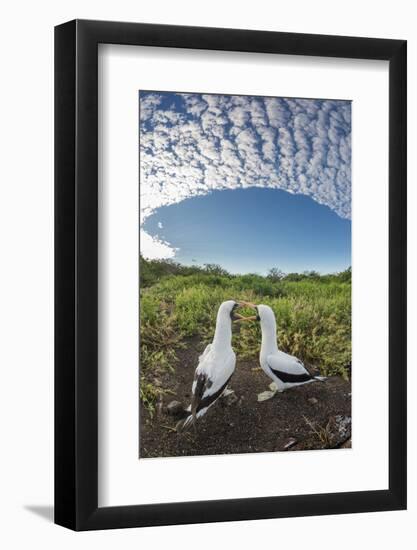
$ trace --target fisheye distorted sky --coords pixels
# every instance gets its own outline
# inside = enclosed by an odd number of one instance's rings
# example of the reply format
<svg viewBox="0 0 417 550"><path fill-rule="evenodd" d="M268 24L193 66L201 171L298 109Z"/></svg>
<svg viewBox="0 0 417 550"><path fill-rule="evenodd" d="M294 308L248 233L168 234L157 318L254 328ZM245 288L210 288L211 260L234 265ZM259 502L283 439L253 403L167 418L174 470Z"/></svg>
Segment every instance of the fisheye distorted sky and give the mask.
<svg viewBox="0 0 417 550"><path fill-rule="evenodd" d="M313 269L324 272L337 271L350 266L351 166L351 103L345 101L192 94L141 91L139 95L140 107L140 188L141 252L146 258L170 258L183 263L219 263L234 272L263 272L274 265L289 272ZM256 254L237 245L249 240L256 249Z"/></svg>

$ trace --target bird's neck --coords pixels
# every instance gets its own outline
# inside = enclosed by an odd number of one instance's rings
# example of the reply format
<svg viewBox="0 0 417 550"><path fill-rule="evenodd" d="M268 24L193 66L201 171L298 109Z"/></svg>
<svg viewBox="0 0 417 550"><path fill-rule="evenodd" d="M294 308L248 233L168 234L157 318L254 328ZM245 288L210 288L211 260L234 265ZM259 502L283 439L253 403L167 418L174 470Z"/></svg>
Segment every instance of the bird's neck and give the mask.
<svg viewBox="0 0 417 550"><path fill-rule="evenodd" d="M274 320L269 320L266 322L261 323L262 339L260 356L268 355L274 353L278 352L276 329L276 324Z"/></svg>
<svg viewBox="0 0 417 550"><path fill-rule="evenodd" d="M223 348L231 346L232 333L231 324L231 320L229 315L226 316L222 315L217 318L215 333L212 344L215 349L221 351Z"/></svg>

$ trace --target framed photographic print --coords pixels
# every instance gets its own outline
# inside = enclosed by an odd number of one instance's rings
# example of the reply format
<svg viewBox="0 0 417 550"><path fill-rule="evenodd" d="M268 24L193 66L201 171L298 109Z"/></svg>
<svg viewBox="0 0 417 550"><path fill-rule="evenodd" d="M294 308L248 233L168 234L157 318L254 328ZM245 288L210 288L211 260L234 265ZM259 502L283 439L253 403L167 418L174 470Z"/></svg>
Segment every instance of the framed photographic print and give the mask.
<svg viewBox="0 0 417 550"><path fill-rule="evenodd" d="M55 252L56 262L55 401L55 522L75 530L115 528L406 509L406 41L394 40L76 20L55 27Z"/></svg>

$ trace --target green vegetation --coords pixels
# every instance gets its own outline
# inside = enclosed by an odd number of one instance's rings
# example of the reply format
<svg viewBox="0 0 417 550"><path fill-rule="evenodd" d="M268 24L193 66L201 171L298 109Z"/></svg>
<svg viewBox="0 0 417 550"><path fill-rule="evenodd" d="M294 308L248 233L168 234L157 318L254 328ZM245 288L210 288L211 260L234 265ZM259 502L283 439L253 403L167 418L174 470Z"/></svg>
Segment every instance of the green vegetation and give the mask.
<svg viewBox="0 0 417 550"><path fill-rule="evenodd" d="M274 310L277 322L278 343L281 350L295 355L306 363L319 369L324 376L337 374L348 377L351 358L351 268L339 274L321 275L315 272L285 274L275 268L265 277L256 274L232 275L219 266L210 264L203 267L188 267L169 261L148 261L140 257L141 315L141 399L152 415L158 397L167 390L157 385L162 372L174 371L177 363L177 351L186 346L187 340L193 337L201 344L200 349L211 340L214 330L217 310L222 300L235 299L267 304ZM238 357L257 362L261 338L259 323L241 323L239 333L233 335L233 345ZM243 315L254 313L248 310Z"/></svg>

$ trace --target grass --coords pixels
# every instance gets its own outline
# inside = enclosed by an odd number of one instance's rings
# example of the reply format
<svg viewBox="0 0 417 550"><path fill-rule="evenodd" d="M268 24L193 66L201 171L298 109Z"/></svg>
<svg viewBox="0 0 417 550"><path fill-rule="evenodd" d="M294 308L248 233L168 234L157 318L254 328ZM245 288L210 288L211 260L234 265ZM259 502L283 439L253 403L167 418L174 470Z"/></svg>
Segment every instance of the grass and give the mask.
<svg viewBox="0 0 417 550"><path fill-rule="evenodd" d="M152 415L156 401L167 391L160 386L160 375L167 371L175 372L178 349L185 347L189 338L196 337L204 344L210 342L214 331L217 309L223 300L237 299L270 305L276 314L278 345L282 350L297 356L307 364L319 369L322 375L339 375L348 378L351 359L351 293L350 270L337 275L321 276L313 272L285 275L273 269L268 277L253 274L232 276L218 266L195 267L187 268L171 262L147 261L141 258L140 349L141 373L141 400ZM239 334L233 336L233 346L239 358L252 360L257 364L261 339L259 323L242 323ZM243 315L253 313L249 310Z"/></svg>
<svg viewBox="0 0 417 550"><path fill-rule="evenodd" d="M312 422L306 417L304 415L304 419L307 425L311 428L312 432L315 436L321 445L322 445L326 448L330 447L331 443L331 436L332 434L330 426L332 424L330 418L325 426L316 425Z"/></svg>

